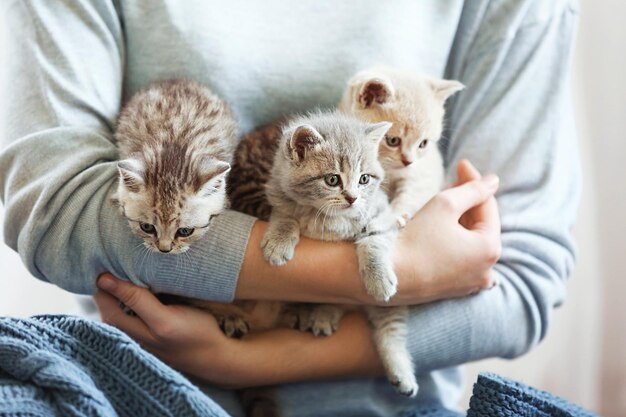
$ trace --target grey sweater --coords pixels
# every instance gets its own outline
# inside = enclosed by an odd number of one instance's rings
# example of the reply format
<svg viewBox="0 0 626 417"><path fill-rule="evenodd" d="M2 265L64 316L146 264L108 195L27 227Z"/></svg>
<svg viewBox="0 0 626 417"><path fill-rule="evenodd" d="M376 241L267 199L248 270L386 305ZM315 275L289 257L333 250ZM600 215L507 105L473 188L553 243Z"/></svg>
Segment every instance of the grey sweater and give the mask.
<svg viewBox="0 0 626 417"><path fill-rule="evenodd" d="M420 373L420 395L412 400L401 398L381 379L290 384L278 390L285 416L401 415L419 403L441 402L451 406L458 398L460 377L456 365L488 357L512 358L529 350L546 334L554 308L564 301L566 279L573 265L574 251L570 235L580 191L576 141L568 94L568 67L578 10L573 1L562 0L434 0L356 1L306 0L295 2L272 0L263 2L188 0L57 0L53 1L5 0L7 54L1 61L9 73L2 89L4 122L1 138L5 145L0 156L0 188L6 209L4 240L17 251L34 276L76 293L93 294L95 277L105 270L160 291L216 300L232 300L253 217L230 211L216 218L211 230L191 253L192 268L176 269L176 257L152 256L148 263L140 254L139 243L109 199L116 181L117 152L112 133L121 104L150 80L183 75L207 84L234 107L244 132L284 114L336 105L348 76L372 64L386 64L462 81L468 88L450 102L442 147L450 180L458 159L469 158L481 171L498 173L502 179L498 197L502 218L503 255L495 268L503 284L471 298L443 301L411 309L409 346ZM233 415L240 415L232 393L209 388L208 392Z"/></svg>

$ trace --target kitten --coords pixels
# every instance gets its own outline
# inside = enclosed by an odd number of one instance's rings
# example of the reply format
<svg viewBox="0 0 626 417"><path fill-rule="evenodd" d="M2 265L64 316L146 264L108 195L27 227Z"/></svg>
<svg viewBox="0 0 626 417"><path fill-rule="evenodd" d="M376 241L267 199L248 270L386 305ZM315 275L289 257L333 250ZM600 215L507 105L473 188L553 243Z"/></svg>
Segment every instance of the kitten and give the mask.
<svg viewBox="0 0 626 417"><path fill-rule="evenodd" d="M451 95L464 88L463 84L457 81L431 78L408 71L382 67L376 67L359 73L351 78L338 107L340 111L370 122L391 121L393 125L379 149L379 156L386 173L386 180L384 187L388 194L400 228L429 200L442 188L444 174L443 162L437 143L442 133L445 109L444 104Z"/></svg>
<svg viewBox="0 0 626 417"><path fill-rule="evenodd" d="M301 234L315 239L335 241L352 241L356 243L359 271L366 288L376 299L388 301L396 291L397 280L391 261L391 253L396 235L394 218L386 196L380 186L384 179L384 171L378 159L378 147L391 126L388 122L369 124L352 117L335 112L316 114L292 120L284 129L275 155L270 177L266 187L267 197L272 207L269 226L262 241L263 254L272 265L282 265L291 259ZM411 358L406 346L407 331L406 327L407 311L405 307L384 308L368 307L364 309L373 328L373 337L389 379L402 394L413 396L418 392ZM344 312L353 307L334 305L298 305L299 327L304 330L309 328L316 334L330 335L335 331Z"/></svg>
<svg viewBox="0 0 626 417"><path fill-rule="evenodd" d="M431 198L442 188L444 174L443 161L437 145L443 128L446 99L465 87L458 81L432 78L405 70L397 70L384 67L377 67L358 73L350 79L338 107L340 111L368 122L388 121L394 123L379 148L379 158L385 170L385 181L383 186L391 201L400 228ZM235 175L230 175L233 208L258 217L263 220L268 220L271 207L262 190L270 175L270 167L267 161L271 161L276 148L277 131L288 119L282 119L245 135L235 155Z"/></svg>
<svg viewBox="0 0 626 417"><path fill-rule="evenodd" d="M225 181L237 141L237 123L229 107L207 88L193 81L181 79L173 79L153 83L133 96L121 111L115 135L121 159L118 163L119 181L114 199L135 234L142 238L147 248L164 253L182 253L205 233L213 216L219 214L227 204Z"/></svg>

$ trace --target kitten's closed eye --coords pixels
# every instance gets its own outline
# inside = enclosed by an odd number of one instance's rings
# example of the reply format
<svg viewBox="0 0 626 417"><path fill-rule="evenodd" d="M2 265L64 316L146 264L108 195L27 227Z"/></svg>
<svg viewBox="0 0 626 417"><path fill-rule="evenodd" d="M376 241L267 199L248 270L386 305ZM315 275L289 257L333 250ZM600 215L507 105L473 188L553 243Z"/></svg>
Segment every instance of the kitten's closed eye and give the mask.
<svg viewBox="0 0 626 417"><path fill-rule="evenodd" d="M419 145L418 144L419 149L424 149L428 145L429 141L428 139L425 139L421 141Z"/></svg>

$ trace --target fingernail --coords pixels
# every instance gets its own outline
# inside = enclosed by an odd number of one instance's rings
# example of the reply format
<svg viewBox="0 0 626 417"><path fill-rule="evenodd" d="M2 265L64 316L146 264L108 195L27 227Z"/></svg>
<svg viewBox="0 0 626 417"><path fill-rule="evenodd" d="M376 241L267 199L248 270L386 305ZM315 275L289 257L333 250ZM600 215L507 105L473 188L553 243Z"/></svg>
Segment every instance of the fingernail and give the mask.
<svg viewBox="0 0 626 417"><path fill-rule="evenodd" d="M117 285L115 281L111 278L107 276L103 276L97 280L97 287L101 289L109 292L114 291Z"/></svg>
<svg viewBox="0 0 626 417"><path fill-rule="evenodd" d="M490 174L485 176L482 179L485 184L491 189L494 189L498 187L499 183L499 179L498 175Z"/></svg>

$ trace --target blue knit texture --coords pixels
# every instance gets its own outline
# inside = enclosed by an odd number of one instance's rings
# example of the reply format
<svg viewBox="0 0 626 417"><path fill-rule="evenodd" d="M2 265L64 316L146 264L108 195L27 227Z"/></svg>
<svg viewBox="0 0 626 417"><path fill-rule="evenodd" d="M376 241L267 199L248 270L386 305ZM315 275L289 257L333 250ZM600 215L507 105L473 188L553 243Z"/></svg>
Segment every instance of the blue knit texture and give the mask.
<svg viewBox="0 0 626 417"><path fill-rule="evenodd" d="M513 417L592 417L596 415L549 393L538 390L518 382L507 379L491 373L481 373L473 388L473 394L470 400L470 407L467 413L467 417L488 417L492 416Z"/></svg>
<svg viewBox="0 0 626 417"><path fill-rule="evenodd" d="M38 316L28 319L0 318L0 417L51 416L96 416L100 417L119 416L124 417L152 416L227 417L227 413L185 378L142 349L128 337L110 326L69 316Z"/></svg>
<svg viewBox="0 0 626 417"><path fill-rule="evenodd" d="M143 416L228 417L226 412L185 378L142 349L126 335L107 325L74 317L46 315L26 319L0 318L0 417L61 416L134 417ZM497 416L516 417L591 417L596 415L550 394L493 374L480 374L474 388L467 417L493 417ZM424 405L405 417L459 417L458 413L443 409L438 405L430 407Z"/></svg>

